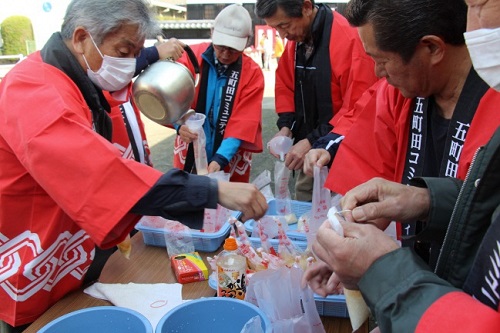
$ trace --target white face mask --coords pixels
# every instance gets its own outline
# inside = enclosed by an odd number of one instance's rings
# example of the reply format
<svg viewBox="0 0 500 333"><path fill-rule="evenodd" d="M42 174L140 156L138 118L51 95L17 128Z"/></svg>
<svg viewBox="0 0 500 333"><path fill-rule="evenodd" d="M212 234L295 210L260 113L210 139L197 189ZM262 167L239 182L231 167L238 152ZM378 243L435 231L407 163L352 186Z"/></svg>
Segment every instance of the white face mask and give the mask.
<svg viewBox="0 0 500 333"><path fill-rule="evenodd" d="M500 28L494 29L480 29L464 33L465 39L473 65L479 76L492 88L500 92Z"/></svg>
<svg viewBox="0 0 500 333"><path fill-rule="evenodd" d="M136 58L123 58L107 56L102 54L89 33L89 35L94 45L103 59L101 67L97 72L92 71L84 55L82 55L87 66L87 75L93 83L102 89L110 92L122 90L132 79L134 75L136 67Z"/></svg>

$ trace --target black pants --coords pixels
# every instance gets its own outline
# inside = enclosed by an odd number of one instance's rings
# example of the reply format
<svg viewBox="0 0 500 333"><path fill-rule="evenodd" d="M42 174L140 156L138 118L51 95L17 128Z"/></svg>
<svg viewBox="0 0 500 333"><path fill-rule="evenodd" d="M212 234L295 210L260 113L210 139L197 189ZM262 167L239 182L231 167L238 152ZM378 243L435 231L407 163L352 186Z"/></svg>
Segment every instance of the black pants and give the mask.
<svg viewBox="0 0 500 333"><path fill-rule="evenodd" d="M0 321L0 333L20 333L24 331L29 325L29 324L24 325L16 327L12 327L12 326L2 321Z"/></svg>

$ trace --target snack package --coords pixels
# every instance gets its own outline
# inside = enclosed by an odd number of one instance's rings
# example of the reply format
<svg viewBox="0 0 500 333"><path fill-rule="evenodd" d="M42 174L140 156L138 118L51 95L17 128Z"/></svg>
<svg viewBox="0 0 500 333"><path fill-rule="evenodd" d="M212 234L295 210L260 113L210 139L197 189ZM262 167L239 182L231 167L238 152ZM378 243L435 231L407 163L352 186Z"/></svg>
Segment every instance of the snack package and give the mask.
<svg viewBox="0 0 500 333"><path fill-rule="evenodd" d="M203 260L200 256L198 252L192 252L190 253L179 254L171 257L171 265L174 272L176 276L178 282L182 284L201 281L208 280L208 269L205 264Z"/></svg>

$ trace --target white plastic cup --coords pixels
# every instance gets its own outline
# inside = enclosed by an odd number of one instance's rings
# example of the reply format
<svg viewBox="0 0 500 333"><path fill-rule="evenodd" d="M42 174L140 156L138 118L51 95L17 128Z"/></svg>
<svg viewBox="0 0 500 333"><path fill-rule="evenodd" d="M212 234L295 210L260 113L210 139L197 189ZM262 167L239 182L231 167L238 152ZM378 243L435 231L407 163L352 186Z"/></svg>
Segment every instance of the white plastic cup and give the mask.
<svg viewBox="0 0 500 333"><path fill-rule="evenodd" d="M280 156L280 160L284 162L284 157L287 152L288 154L288 152L293 145L293 139L290 138L286 136L276 136L268 142L268 147L272 153Z"/></svg>
<svg viewBox="0 0 500 333"><path fill-rule="evenodd" d="M191 131L192 130L197 130L201 128L202 128L203 125L206 117L204 114L200 113L195 113L189 117L185 122L185 123Z"/></svg>

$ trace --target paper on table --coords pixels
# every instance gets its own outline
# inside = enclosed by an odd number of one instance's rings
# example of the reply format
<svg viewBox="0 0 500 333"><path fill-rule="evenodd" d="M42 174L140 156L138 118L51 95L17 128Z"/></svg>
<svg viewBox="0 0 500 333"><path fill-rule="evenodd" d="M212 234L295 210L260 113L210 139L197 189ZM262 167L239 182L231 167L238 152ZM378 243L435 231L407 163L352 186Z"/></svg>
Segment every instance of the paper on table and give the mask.
<svg viewBox="0 0 500 333"><path fill-rule="evenodd" d="M350 320L353 331L355 331L360 328L367 319L368 319L370 311L363 298L361 294L358 290L351 290L343 288ZM340 236L344 236L343 228L339 220L339 217L343 218L343 214L334 207L332 207L328 212L327 216L330 223L332 227Z"/></svg>
<svg viewBox="0 0 500 333"><path fill-rule="evenodd" d="M133 283L123 284L113 284L95 283L84 290L85 293L96 298L110 301L114 305L132 309L142 314L150 321L153 328L155 328L162 317L169 311L178 305L183 304L182 295L182 284L177 283L171 284L160 283L154 284L137 284Z"/></svg>

